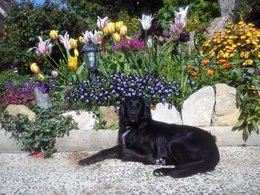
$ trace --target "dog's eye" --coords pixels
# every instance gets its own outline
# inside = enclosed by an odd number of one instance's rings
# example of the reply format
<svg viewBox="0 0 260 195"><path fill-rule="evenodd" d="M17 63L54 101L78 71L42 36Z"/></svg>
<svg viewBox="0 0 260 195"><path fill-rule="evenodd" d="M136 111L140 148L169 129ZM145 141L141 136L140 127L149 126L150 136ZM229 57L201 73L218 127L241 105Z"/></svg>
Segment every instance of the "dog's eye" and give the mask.
<svg viewBox="0 0 260 195"><path fill-rule="evenodd" d="M131 102L129 102L129 105L132 106L134 104Z"/></svg>

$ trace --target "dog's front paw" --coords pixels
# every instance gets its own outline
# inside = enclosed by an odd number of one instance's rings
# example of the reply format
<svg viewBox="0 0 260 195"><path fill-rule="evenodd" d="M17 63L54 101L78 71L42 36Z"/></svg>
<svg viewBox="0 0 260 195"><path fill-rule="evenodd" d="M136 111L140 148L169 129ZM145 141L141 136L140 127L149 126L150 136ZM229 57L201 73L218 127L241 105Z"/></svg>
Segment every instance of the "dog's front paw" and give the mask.
<svg viewBox="0 0 260 195"><path fill-rule="evenodd" d="M157 169L153 171L153 175L156 176L164 176L168 174L166 174L167 170L168 169L162 168L158 169Z"/></svg>
<svg viewBox="0 0 260 195"><path fill-rule="evenodd" d="M160 158L158 159L156 159L155 164L158 165L166 165L166 159Z"/></svg>
<svg viewBox="0 0 260 195"><path fill-rule="evenodd" d="M86 158L81 160L77 163L81 166L85 166L90 165L95 163L91 160L92 159Z"/></svg>

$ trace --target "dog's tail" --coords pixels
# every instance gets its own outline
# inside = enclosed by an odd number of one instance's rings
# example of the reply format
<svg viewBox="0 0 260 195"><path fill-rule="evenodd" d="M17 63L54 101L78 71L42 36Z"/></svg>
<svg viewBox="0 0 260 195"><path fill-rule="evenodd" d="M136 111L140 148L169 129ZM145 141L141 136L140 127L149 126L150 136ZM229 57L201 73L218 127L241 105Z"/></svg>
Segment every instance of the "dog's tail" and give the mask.
<svg viewBox="0 0 260 195"><path fill-rule="evenodd" d="M170 176L174 178L179 178L186 177L199 173L203 173L214 170L219 161L219 157L217 155L216 158L215 158L208 160L203 160L194 162L174 167L176 168L164 168L156 169L153 174L156 176Z"/></svg>

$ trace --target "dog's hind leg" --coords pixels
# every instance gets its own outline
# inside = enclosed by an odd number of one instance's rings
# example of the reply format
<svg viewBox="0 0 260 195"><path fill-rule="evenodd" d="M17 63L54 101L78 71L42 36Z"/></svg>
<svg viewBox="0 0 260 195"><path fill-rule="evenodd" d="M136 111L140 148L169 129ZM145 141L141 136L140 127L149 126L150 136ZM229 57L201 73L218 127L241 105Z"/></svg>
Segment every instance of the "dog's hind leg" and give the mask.
<svg viewBox="0 0 260 195"><path fill-rule="evenodd" d="M81 166L90 165L95 163L98 162L102 161L106 159L111 159L115 158L120 159L121 157L122 150L122 146L118 145L111 148L103 150L91 156L84 159L80 160L78 164Z"/></svg>
<svg viewBox="0 0 260 195"><path fill-rule="evenodd" d="M162 168L154 170L153 174L156 176L170 176L174 178L179 178L186 177L199 173L203 173L205 172L214 170L214 167L209 164L208 162L204 161L196 161L198 162L194 162L172 168Z"/></svg>

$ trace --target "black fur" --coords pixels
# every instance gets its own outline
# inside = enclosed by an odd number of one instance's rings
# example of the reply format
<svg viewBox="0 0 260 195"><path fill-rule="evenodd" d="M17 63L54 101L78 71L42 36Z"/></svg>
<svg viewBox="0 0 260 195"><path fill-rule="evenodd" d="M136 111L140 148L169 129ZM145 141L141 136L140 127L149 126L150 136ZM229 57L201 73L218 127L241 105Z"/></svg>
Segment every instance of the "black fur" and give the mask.
<svg viewBox="0 0 260 195"><path fill-rule="evenodd" d="M126 100L120 108L119 121L118 145L109 149L103 150L92 156L79 161L79 165L88 165L107 159L116 158L125 161L133 161L151 165L157 164L166 165L176 165L173 167L156 169L153 173L156 176L166 175L176 178L190 176L197 173L201 173L214 170L219 161L219 152L215 142L215 138L209 133L201 129L195 127L183 125L168 124L161 122L155 121L151 119L151 114L149 105L140 97L131 97Z"/></svg>

